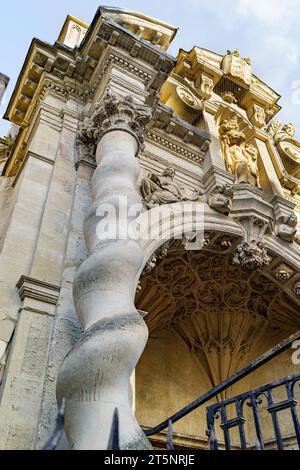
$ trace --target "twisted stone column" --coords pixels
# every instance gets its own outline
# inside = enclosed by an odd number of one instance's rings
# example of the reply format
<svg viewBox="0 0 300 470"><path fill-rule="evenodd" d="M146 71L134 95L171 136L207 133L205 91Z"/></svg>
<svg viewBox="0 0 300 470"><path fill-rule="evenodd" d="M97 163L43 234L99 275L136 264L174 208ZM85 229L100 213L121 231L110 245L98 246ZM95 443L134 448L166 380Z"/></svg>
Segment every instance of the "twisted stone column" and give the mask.
<svg viewBox="0 0 300 470"><path fill-rule="evenodd" d="M66 358L58 378L57 393L59 401L66 398L65 429L72 449L107 449L114 409L118 407L120 423L120 445L122 449L148 449L150 444L133 416L129 399L129 389L130 377L146 345L148 334L146 325L134 306L136 278L143 259L143 253L137 241L127 231L128 224L133 224L142 208L141 198L136 188L136 183L140 170L136 157L142 138L142 131L151 118L150 107L135 105L131 97L118 98L109 91L90 121L86 122L79 139L89 145L95 138L97 143L96 157L97 165L92 181L93 203L87 216L84 227L86 242L91 256L81 265L74 282L74 300L78 316L85 331L81 339ZM100 226L106 223L111 233L104 237Z"/></svg>

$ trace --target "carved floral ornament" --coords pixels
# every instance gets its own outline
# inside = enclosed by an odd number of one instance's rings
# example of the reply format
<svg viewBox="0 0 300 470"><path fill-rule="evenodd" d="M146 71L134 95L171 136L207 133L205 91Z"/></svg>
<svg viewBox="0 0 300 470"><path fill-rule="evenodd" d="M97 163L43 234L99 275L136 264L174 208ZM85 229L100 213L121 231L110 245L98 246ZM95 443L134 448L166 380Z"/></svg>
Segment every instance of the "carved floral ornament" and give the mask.
<svg viewBox="0 0 300 470"><path fill-rule="evenodd" d="M108 88L101 102L97 104L91 118L85 117L80 127L77 137L77 147L82 157L94 155L97 145L102 136L108 131L115 130L123 130L132 133L136 138L139 144L143 144L144 140L144 134L149 123L152 117L153 112L150 106L135 103L133 97L130 95L123 97L117 95Z"/></svg>

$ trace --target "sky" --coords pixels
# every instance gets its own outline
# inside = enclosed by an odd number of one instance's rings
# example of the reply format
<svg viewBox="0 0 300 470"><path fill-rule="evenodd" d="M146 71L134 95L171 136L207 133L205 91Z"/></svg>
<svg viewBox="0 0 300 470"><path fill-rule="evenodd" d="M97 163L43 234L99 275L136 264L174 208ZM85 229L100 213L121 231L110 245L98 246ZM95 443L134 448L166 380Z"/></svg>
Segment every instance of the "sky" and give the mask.
<svg viewBox="0 0 300 470"><path fill-rule="evenodd" d="M283 122L293 122L298 128L297 134L300 138L300 35L299 31L300 17L300 0L150 0L103 0L103 5L116 6L140 12L161 20L180 28L169 50L172 55L176 56L180 48L189 50L196 45L224 55L228 49L232 50L238 48L243 57L251 57L255 74L283 97L280 102L283 109L277 117ZM11 78L10 83L0 108L0 117L4 114L33 36L52 44L57 38L68 13L90 23L100 3L96 0L52 0L46 3L40 0L27 0L23 2L19 0L1 0L0 53L0 71ZM0 123L0 135L6 134L9 124L2 119Z"/></svg>

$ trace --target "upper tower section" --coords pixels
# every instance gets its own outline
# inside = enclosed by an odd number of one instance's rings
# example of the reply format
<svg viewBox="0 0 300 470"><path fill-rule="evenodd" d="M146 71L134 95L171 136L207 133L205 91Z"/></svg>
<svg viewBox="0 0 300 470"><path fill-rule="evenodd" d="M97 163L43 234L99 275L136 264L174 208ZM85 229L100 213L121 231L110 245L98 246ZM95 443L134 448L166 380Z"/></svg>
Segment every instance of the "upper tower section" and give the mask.
<svg viewBox="0 0 300 470"><path fill-rule="evenodd" d="M180 50L177 64L162 90L161 97L162 101L168 105L171 95L173 95L172 103L178 108L182 107L182 101L186 102L190 94L189 102L194 101L194 107L199 100L216 104L223 101L239 109L250 121L253 125L259 128L264 128L274 115L281 109L278 103L280 96L262 81L253 74L251 59L241 57L238 50L228 51L224 56L198 47L194 47L190 52ZM178 96L177 105L174 101L174 86L178 90L178 86L183 86L186 91L185 100ZM179 95L183 96L183 92L179 88ZM180 109L175 110L180 116Z"/></svg>

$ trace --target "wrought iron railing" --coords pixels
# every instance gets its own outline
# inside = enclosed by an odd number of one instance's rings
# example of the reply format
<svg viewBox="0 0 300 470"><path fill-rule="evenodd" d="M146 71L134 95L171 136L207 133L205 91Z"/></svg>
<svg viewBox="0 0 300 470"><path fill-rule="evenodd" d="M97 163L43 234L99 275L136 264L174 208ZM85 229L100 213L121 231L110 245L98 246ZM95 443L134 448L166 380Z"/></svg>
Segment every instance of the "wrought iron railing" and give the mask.
<svg viewBox="0 0 300 470"><path fill-rule="evenodd" d="M209 450L217 450L219 445L215 432L215 420L219 412L221 417L221 428L224 433L225 445L227 449L231 449L231 443L228 429L238 428L242 449L246 449L247 445L244 428L245 420L243 413L243 406L248 403L252 406L253 416L257 439L256 450L263 450L265 445L260 424L258 405L259 396L266 394L268 402L268 411L272 418L277 443L279 450L284 447L278 420L277 412L290 409L296 438L300 449L300 429L298 416L295 408L297 404L294 393L296 383L300 382L300 374L281 380L261 388L211 406L207 408L207 416L209 444ZM261 356L253 361L247 366L188 405L158 425L153 428L145 430L145 434L149 437L168 429L166 448L174 451L173 436L173 424L207 403L224 391L290 348L294 342L300 339L300 330L295 333ZM56 450L62 436L64 425L64 400L58 414L55 430L42 450ZM108 446L108 450L120 450L119 435L119 419L117 408L114 413ZM279 403L274 403L273 390L281 385L286 386L287 399ZM235 403L237 416L231 420L227 419L226 407Z"/></svg>
<svg viewBox="0 0 300 470"><path fill-rule="evenodd" d="M232 430L236 429L239 435L240 445L241 449L245 450L253 447L247 440L245 428L248 423L254 424L256 437L254 447L258 450L265 450L265 440L262 426L261 411L264 410L271 416L277 447L280 451L284 449L284 444L282 434L278 417L278 413L285 410L290 411L292 420L293 432L299 448L300 450L300 427L298 415L296 407L295 391L296 385L300 385L300 373L280 380L251 391L210 406L207 409L207 422L210 450L218 450L219 445L216 435L216 420L219 421L219 427L223 435L226 450L232 450ZM274 391L284 390L285 394L285 400L277 401L274 397ZM245 407L251 407L252 413L245 413ZM230 418L227 416L233 413L237 415ZM264 400L267 406L259 406L264 404Z"/></svg>
<svg viewBox="0 0 300 470"><path fill-rule="evenodd" d="M300 330L295 333L261 356L253 361L244 368L203 395L190 404L185 407L153 428L145 430L145 434L149 437L159 433L180 420L218 396L222 392L228 389L235 384L276 357L281 354L292 346L294 342L300 339Z"/></svg>

